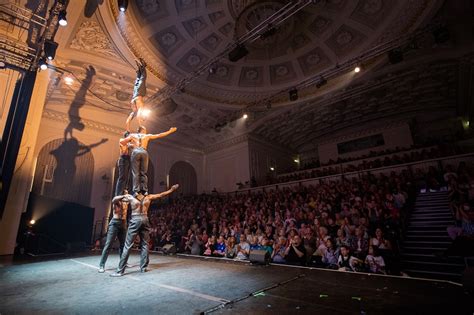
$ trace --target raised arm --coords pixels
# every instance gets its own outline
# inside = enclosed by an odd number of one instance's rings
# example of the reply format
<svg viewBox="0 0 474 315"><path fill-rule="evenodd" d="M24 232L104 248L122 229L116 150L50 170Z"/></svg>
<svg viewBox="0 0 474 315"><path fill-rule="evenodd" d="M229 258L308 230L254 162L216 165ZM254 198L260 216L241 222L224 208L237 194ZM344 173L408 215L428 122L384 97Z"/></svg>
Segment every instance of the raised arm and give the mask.
<svg viewBox="0 0 474 315"><path fill-rule="evenodd" d="M121 200L131 201L131 198L133 198L133 196L129 194L125 194L127 195L119 195L115 196L112 200L112 204L113 204Z"/></svg>
<svg viewBox="0 0 474 315"><path fill-rule="evenodd" d="M163 138L177 131L177 129L176 127L172 127L167 131L162 133L156 134L152 134L148 135L148 138L152 140L156 139Z"/></svg>
<svg viewBox="0 0 474 315"><path fill-rule="evenodd" d="M126 145L134 139L129 135L130 136L128 136L125 138L121 138L119 142L120 142L121 145Z"/></svg>
<svg viewBox="0 0 474 315"><path fill-rule="evenodd" d="M164 192L157 194L152 194L147 196L150 200L154 200L157 199L162 198L170 194L179 188L179 185L177 184L175 185L174 185L168 190Z"/></svg>

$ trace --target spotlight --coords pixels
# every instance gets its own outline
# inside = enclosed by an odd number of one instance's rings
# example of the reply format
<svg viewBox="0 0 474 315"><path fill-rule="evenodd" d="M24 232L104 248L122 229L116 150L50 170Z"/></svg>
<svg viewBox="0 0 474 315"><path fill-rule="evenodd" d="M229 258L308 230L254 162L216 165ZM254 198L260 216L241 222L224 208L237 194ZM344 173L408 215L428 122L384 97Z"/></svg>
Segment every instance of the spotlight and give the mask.
<svg viewBox="0 0 474 315"><path fill-rule="evenodd" d="M128 4L128 0L118 0L118 3L119 9L121 12L125 12L127 10Z"/></svg>
<svg viewBox="0 0 474 315"><path fill-rule="evenodd" d="M71 77L67 76L69 77L66 77L64 78L65 84L70 85L72 85L74 81Z"/></svg>
<svg viewBox="0 0 474 315"><path fill-rule="evenodd" d="M245 113L242 117L243 119L247 119L248 117L247 113L246 115Z"/></svg>
<svg viewBox="0 0 474 315"><path fill-rule="evenodd" d="M29 221L30 226L31 225L33 225L37 222L33 219Z"/></svg>
<svg viewBox="0 0 474 315"><path fill-rule="evenodd" d="M388 54L388 58L391 64L395 64L400 62L403 61L403 54L402 50L398 48L399 49L394 49L389 51Z"/></svg>
<svg viewBox="0 0 474 315"><path fill-rule="evenodd" d="M299 159L294 159L294 162L298 164L300 162Z"/></svg>
<svg viewBox="0 0 474 315"><path fill-rule="evenodd" d="M58 15L59 25L64 26L68 25L67 24L67 19L66 17L67 13L65 9L64 9L60 11Z"/></svg>
<svg viewBox="0 0 474 315"><path fill-rule="evenodd" d="M148 109L144 108L146 109L141 110L141 116L144 117L148 117L150 115L151 111L152 110Z"/></svg>
<svg viewBox="0 0 474 315"><path fill-rule="evenodd" d="M356 66L354 69L355 74L356 73L359 73L361 70L360 66Z"/></svg>
<svg viewBox="0 0 474 315"><path fill-rule="evenodd" d="M276 169L274 167L270 167L270 170L273 171Z"/></svg>
<svg viewBox="0 0 474 315"><path fill-rule="evenodd" d="M41 70L46 70L48 67L48 65L45 58L43 57L41 57L38 62L38 64Z"/></svg>
<svg viewBox="0 0 474 315"><path fill-rule="evenodd" d="M212 64L209 68L209 72L210 74L214 74L215 73L217 69L217 65L216 64Z"/></svg>
<svg viewBox="0 0 474 315"><path fill-rule="evenodd" d="M298 90L295 88L294 88L289 91L289 99L292 101L296 101L298 98Z"/></svg>
<svg viewBox="0 0 474 315"><path fill-rule="evenodd" d="M327 80L323 77L320 79L321 80L317 82L316 85L317 88L320 88L326 84L327 84Z"/></svg>
<svg viewBox="0 0 474 315"><path fill-rule="evenodd" d="M249 52L246 47L242 44L240 44L232 50L228 55L229 61L234 62L235 62L246 56Z"/></svg>
<svg viewBox="0 0 474 315"><path fill-rule="evenodd" d="M53 60L55 58L56 52L58 45L59 44L51 40L46 40L44 43L44 52L46 56L49 60Z"/></svg>

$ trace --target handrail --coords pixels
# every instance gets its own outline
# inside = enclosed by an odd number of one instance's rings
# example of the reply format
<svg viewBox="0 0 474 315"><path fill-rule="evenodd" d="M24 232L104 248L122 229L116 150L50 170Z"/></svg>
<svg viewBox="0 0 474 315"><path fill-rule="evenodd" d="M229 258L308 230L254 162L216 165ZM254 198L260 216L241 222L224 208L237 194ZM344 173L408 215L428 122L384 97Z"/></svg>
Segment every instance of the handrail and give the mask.
<svg viewBox="0 0 474 315"><path fill-rule="evenodd" d="M302 183L310 181L329 179L327 178L344 177L364 173L368 173L376 171L380 171L389 169L405 167L424 164L432 162L441 162L443 161L457 158L474 157L474 153L467 153L465 154L455 155L439 158L430 159L393 165L354 171L350 172L323 176L292 181L286 182L276 183L257 187L247 188L226 193L224 194L233 194L253 191L264 190L267 188L277 188L277 186L288 186L294 184Z"/></svg>

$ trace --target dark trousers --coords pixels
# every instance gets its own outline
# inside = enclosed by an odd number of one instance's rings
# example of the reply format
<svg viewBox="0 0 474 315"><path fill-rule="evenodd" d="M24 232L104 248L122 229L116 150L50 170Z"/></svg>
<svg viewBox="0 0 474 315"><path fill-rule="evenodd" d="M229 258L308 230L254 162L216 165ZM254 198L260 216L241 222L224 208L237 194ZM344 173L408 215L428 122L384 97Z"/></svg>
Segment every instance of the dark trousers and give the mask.
<svg viewBox="0 0 474 315"><path fill-rule="evenodd" d="M140 254L141 252L140 269L142 270L147 267L149 262L148 245L150 237L149 234L150 226L149 221L147 215L132 215L128 228L125 244L121 257L117 271L117 273L124 273L127 262L130 254L130 250L133 245L135 237L139 234L140 240Z"/></svg>
<svg viewBox="0 0 474 315"><path fill-rule="evenodd" d="M123 190L125 189L129 190L130 168L130 156L128 155L121 155L117 162L118 173L118 177L114 196L121 195L123 194Z"/></svg>
<svg viewBox="0 0 474 315"><path fill-rule="evenodd" d="M131 155L131 162L133 181L133 192L137 192L142 191L147 192L148 190L147 184L148 182L147 172L148 168L148 162L149 160L147 151L143 148L139 147L134 149Z"/></svg>
<svg viewBox="0 0 474 315"><path fill-rule="evenodd" d="M133 95L132 94L132 99L138 96L142 96L142 97L146 96L146 80L147 76L146 73L146 69L141 75L137 77L135 81Z"/></svg>
<svg viewBox="0 0 474 315"><path fill-rule="evenodd" d="M110 249L116 237L118 238L120 246L119 249L119 254L121 257L124 248L126 231L126 224L125 220L117 219L113 218L110 222L108 228L107 236L105 245L103 249L101 257L99 267L105 267L106 260L107 260Z"/></svg>

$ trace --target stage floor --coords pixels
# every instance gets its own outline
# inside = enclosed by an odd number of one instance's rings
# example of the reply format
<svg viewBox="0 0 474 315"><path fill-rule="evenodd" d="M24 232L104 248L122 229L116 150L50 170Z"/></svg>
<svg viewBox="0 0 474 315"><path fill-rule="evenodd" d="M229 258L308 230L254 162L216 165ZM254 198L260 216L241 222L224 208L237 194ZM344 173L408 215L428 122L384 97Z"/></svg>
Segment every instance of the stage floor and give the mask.
<svg viewBox="0 0 474 315"><path fill-rule="evenodd" d="M33 314L44 313L67 314L197 314L203 313L224 314L416 314L472 314L472 300L465 294L460 286L445 282L428 281L405 278L388 277L281 266L252 266L248 264L228 261L205 260L198 258L175 257L152 254L150 258L150 271L143 274L138 272L139 255L131 255L129 262L133 267L126 270L126 275L120 278L110 277L118 262L118 255L110 255L105 274L97 273L99 256L95 255L65 259L9 265L0 265L0 314Z"/></svg>

